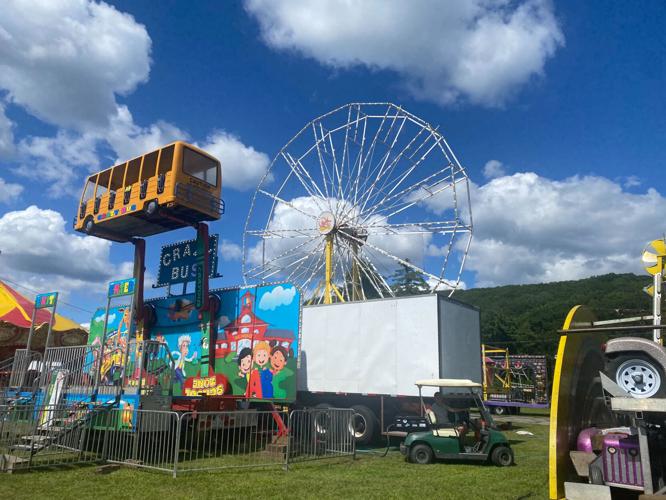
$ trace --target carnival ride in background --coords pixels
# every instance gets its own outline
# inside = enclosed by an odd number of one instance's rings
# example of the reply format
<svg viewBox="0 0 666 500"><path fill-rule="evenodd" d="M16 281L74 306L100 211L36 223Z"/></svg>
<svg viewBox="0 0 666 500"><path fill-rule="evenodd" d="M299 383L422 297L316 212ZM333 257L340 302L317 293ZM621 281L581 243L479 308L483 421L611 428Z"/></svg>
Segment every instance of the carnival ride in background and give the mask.
<svg viewBox="0 0 666 500"><path fill-rule="evenodd" d="M642 260L648 273L653 276L653 284L645 290L653 299L653 315L599 321L591 310L583 306L576 306L569 312L561 331L553 382L549 458L549 498L625 498L628 492L641 492L648 495L666 495L666 354L661 333L662 282L666 257L666 239L653 240L644 251ZM636 336L626 337L627 333L631 334L652 333L651 339Z"/></svg>
<svg viewBox="0 0 666 500"><path fill-rule="evenodd" d="M520 355L510 354L509 349L494 347L482 344L483 398L485 403L493 413L501 415L506 413L513 414L519 413L522 408L548 408L549 404L547 363L545 355Z"/></svg>

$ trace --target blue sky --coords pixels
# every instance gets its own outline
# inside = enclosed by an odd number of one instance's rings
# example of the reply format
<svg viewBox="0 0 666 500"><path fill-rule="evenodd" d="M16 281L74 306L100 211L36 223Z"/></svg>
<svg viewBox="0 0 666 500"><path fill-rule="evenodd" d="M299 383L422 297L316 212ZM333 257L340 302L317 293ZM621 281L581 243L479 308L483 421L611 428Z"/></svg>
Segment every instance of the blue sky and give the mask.
<svg viewBox="0 0 666 500"><path fill-rule="evenodd" d="M9 0L0 23L0 150L0 276L36 291L59 289L66 294L62 312L83 323L103 300L104 282L128 273L131 247L78 236L70 228L85 175L180 137L210 148L222 161L227 212L212 228L224 240L219 287L242 282L239 247L252 193L276 152L308 121L347 102L393 102L439 128L470 177L475 234L463 279L467 287L573 279L608 272L640 272L639 253L646 242L664 234L666 105L663 99L666 7L662 1L642 1L640 10L628 3L519 1L509 2L324 2L305 4L252 0L237 2L128 2L92 3L84 0L38 3ZM160 245L194 236L193 231L183 230L149 238L148 272L155 274ZM437 264L431 255L423 265ZM422 206L424 218L432 207Z"/></svg>

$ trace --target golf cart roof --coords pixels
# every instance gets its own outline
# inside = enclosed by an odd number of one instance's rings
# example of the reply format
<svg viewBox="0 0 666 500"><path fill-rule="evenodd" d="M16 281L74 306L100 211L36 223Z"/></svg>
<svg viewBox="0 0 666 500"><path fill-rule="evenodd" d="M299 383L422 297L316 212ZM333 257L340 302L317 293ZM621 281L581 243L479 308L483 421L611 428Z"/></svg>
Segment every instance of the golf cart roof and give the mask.
<svg viewBox="0 0 666 500"><path fill-rule="evenodd" d="M480 388L483 386L479 383L476 383L468 379L425 379L416 381L415 384L420 387L435 387L458 388Z"/></svg>

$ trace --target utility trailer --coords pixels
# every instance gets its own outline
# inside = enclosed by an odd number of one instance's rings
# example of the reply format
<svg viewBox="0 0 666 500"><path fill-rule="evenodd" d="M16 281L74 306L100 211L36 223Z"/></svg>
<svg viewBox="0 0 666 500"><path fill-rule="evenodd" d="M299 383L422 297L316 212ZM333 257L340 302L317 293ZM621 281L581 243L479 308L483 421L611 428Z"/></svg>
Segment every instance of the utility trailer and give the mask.
<svg viewBox="0 0 666 500"><path fill-rule="evenodd" d="M423 377L468 379L478 383L482 382L479 309L449 298L444 294L435 294L303 307L301 349L297 388L297 403L307 406L353 407L357 414L354 424L354 433L358 443L367 443L380 434L385 433L397 414L419 414L419 393L413 381Z"/></svg>

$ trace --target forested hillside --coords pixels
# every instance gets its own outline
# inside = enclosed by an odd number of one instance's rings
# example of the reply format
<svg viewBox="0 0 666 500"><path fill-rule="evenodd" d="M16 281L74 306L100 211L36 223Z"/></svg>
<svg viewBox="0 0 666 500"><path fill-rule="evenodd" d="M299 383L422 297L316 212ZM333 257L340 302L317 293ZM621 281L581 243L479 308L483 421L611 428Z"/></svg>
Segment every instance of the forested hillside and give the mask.
<svg viewBox="0 0 666 500"><path fill-rule="evenodd" d="M580 280L531 285L516 285L465 290L454 294L454 299L480 307L481 313L481 330L483 342L500 347L509 347L512 353L544 353L552 356L556 352L558 337L557 331L562 325L569 308L579 304L587 305L595 311L599 319L634 316L641 314L652 314L651 298L641 289L651 283L651 277L628 274L610 274Z"/></svg>

